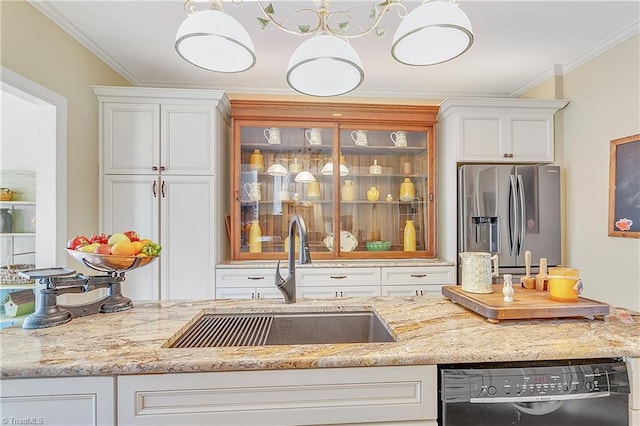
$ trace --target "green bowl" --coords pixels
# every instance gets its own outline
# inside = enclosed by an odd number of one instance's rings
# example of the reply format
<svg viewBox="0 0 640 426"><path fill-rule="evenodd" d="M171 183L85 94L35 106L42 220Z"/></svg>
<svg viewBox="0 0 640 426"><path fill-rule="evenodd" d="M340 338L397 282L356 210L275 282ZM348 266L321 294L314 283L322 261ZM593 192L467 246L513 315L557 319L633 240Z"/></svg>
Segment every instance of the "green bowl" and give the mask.
<svg viewBox="0 0 640 426"><path fill-rule="evenodd" d="M368 241L370 242L366 242L366 249L369 251L386 251L390 249L391 247L391 242L389 241Z"/></svg>

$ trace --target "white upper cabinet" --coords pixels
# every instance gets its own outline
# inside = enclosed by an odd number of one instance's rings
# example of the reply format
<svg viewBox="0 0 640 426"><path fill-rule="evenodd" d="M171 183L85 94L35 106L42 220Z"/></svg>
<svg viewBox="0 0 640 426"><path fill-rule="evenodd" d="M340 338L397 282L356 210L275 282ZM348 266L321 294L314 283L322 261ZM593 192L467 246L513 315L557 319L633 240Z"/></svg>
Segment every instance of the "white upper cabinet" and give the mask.
<svg viewBox="0 0 640 426"><path fill-rule="evenodd" d="M104 141L104 174L155 174L160 173L170 175L211 175L215 173L213 157L215 115L215 105L195 105L128 103L112 103L108 102L103 104Z"/></svg>
<svg viewBox="0 0 640 426"><path fill-rule="evenodd" d="M461 162L554 162L554 114L566 105L568 101L558 100L448 98L441 105L439 113L439 123L453 139L445 142L456 144L456 161Z"/></svg>

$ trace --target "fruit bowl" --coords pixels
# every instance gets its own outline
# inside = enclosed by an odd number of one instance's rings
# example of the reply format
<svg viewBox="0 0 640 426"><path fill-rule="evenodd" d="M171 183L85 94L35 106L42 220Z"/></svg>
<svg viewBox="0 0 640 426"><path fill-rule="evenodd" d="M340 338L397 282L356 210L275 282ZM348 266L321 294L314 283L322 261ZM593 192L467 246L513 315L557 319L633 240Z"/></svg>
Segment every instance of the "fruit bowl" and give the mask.
<svg viewBox="0 0 640 426"><path fill-rule="evenodd" d="M370 241L366 242L366 249L369 251L388 251L391 247L391 242L389 241Z"/></svg>
<svg viewBox="0 0 640 426"><path fill-rule="evenodd" d="M107 255L83 252L76 250L66 249L69 255L80 263L97 270L118 272L116 271L126 271L142 267L156 260L160 256L135 256Z"/></svg>

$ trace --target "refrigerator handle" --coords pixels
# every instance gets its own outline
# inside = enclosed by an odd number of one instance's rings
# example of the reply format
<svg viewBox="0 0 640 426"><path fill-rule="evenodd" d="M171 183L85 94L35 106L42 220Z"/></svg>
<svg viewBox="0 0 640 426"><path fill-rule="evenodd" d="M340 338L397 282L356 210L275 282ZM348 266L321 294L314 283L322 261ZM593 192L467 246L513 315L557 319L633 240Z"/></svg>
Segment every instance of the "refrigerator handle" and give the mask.
<svg viewBox="0 0 640 426"><path fill-rule="evenodd" d="M519 214L520 223L519 226L519 234L517 250L517 256L523 256L522 250L524 246L524 242L526 226L525 197L525 190L523 180L521 175L517 175L519 205L520 203Z"/></svg>
<svg viewBox="0 0 640 426"><path fill-rule="evenodd" d="M516 197L517 191L517 184L515 175L510 175L509 200L508 216L509 240L509 253L512 257L516 248L516 243L518 223L517 222L518 218L517 209Z"/></svg>

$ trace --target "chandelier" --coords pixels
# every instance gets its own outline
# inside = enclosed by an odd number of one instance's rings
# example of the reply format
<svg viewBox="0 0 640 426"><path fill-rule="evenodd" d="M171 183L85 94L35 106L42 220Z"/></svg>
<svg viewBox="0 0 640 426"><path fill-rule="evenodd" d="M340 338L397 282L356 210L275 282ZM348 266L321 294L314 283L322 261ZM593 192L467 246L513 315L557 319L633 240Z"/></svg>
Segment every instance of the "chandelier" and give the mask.
<svg viewBox="0 0 640 426"><path fill-rule="evenodd" d="M259 25L264 29L272 25L281 30L301 37L312 36L300 44L290 57L286 76L289 86L301 94L325 97L346 94L357 88L364 80L364 70L359 56L348 40L366 35L383 36L387 31L379 26L386 13L394 7L402 20L395 33L391 49L391 56L400 63L413 66L435 65L456 58L468 50L473 42L473 33L469 19L458 6L459 0L424 0L422 4L409 13L401 0L384 0L371 8L371 24L362 26L354 20L350 10L329 11L330 0L314 0L314 8L299 9L281 20L275 16L275 9L272 3L265 5L262 0L257 0L264 17L257 18ZM230 73L246 71L256 64L255 47L249 35L239 22L223 11L222 0L209 0L209 9L199 10L196 6L199 0L186 0L184 8L188 16L177 30L175 46L177 53L188 62L203 69L219 72ZM312 24L299 25L294 29L287 26L292 19L303 14L312 14L315 19ZM349 27L356 27L356 31L351 31ZM232 0L235 4L243 0Z"/></svg>

